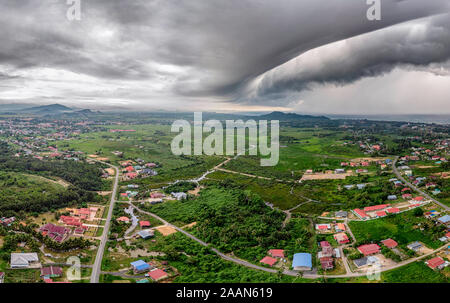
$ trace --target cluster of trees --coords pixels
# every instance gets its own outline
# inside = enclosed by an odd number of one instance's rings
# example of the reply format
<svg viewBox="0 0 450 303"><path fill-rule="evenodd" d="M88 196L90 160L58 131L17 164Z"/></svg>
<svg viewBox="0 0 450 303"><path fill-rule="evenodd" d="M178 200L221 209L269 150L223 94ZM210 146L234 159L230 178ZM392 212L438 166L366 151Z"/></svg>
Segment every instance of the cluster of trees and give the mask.
<svg viewBox="0 0 450 303"><path fill-rule="evenodd" d="M38 213L50 211L70 205L82 205L88 202L99 201L100 203L101 199L94 191L102 190L103 186L103 182L101 178L101 168L97 165L91 165L83 162L67 161L43 161L32 158L16 158L11 156L11 150L5 142L0 142L0 216L17 216L21 217L27 213ZM49 177L57 176L72 184L67 189L58 189L43 182L32 182L19 173L34 174Z"/></svg>
<svg viewBox="0 0 450 303"><path fill-rule="evenodd" d="M0 172L0 216L16 216L23 218L28 213L38 213L57 210L56 209L70 205L77 205L89 202L96 201L101 198L96 193L87 191L74 186L71 186L66 189L59 189L51 184L44 182L37 182L17 173L8 173Z"/></svg>
<svg viewBox="0 0 450 303"><path fill-rule="evenodd" d="M202 191L199 197L187 201L183 203L178 202L168 203L150 207L150 210L171 222L177 222L181 224L197 222L194 232L198 237L224 252L228 253L232 252L241 258L257 262L267 254L267 250L273 248L284 248L290 254L301 251L310 251L311 239L315 236L311 231L311 227L307 219L296 218L291 220L283 230L282 225L286 215L280 211L268 208L260 197L250 192L234 188L225 188L218 186L213 186Z"/></svg>
<svg viewBox="0 0 450 303"><path fill-rule="evenodd" d="M112 240L123 237L126 231L130 226L131 225L123 222L118 222L117 219L118 218L122 216L129 216L124 211L125 207L124 205L116 204L113 210L113 214L111 223L110 234L109 238Z"/></svg>
<svg viewBox="0 0 450 303"><path fill-rule="evenodd" d="M7 171L33 173L48 176L56 176L61 178L75 186L81 189L89 191L95 191L102 190L103 186L101 177L102 173L100 167L96 165L88 164L84 162L55 160L56 161L43 161L32 158L23 158L19 159L6 156L0 156L0 170Z"/></svg>
<svg viewBox="0 0 450 303"><path fill-rule="evenodd" d="M26 243L30 250L34 252L39 252L39 242L30 235L25 233L7 233L5 237L4 236L4 241L3 245L1 249L1 258L7 262L11 261L10 260L10 253L16 251L18 248L19 243Z"/></svg>
<svg viewBox="0 0 450 303"><path fill-rule="evenodd" d="M175 184L169 186L164 189L164 191L166 194L170 194L172 192L186 192L192 190L196 188L196 184L192 182L182 181Z"/></svg>

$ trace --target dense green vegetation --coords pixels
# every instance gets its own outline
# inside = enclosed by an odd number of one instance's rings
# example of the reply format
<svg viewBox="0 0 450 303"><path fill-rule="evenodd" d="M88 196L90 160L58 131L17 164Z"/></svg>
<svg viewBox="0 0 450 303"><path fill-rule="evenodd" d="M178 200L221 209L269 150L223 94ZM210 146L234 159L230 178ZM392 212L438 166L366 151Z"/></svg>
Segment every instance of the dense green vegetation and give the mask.
<svg viewBox="0 0 450 303"><path fill-rule="evenodd" d="M43 161L31 158L22 159L8 158L0 158L0 170L8 171L33 173L45 176L54 176L59 177L77 187L87 191L102 190L103 186L101 178L101 171L99 165L89 164L84 162L68 161Z"/></svg>
<svg viewBox="0 0 450 303"><path fill-rule="evenodd" d="M66 189L62 187L33 177L10 172L4 172L0 171L0 216L13 216L26 217L23 212L34 213L39 213L46 212L50 210L54 211L59 208L70 205L78 205L87 202L95 201L99 198L95 193L86 191L82 189L72 186Z"/></svg>
<svg viewBox="0 0 450 303"><path fill-rule="evenodd" d="M281 248L286 249L288 255L302 251L312 251L314 238L308 219L294 218L282 229L282 224L286 215L279 211L273 210L266 206L260 197L250 192L237 189L228 189L213 187L201 191L200 197L183 202L167 202L161 205L148 207L148 210L157 214L170 222L175 222L180 225L196 221L197 223L194 233L206 242L211 243L220 250L226 253L232 252L239 257L256 262L266 255L268 249L275 248Z"/></svg>
<svg viewBox="0 0 450 303"><path fill-rule="evenodd" d="M10 156L10 149L4 144L0 144L0 216L13 216L26 217L24 212L33 213L39 213L46 212L50 210L54 211L59 208L70 205L80 205L87 202L101 201L101 198L91 190L101 190L103 186L101 175L101 171L97 165L91 165L83 162L67 161L42 161L30 158L22 159L15 158ZM50 178L55 176L63 179L71 184L67 189L41 178L38 178L32 175L44 176Z"/></svg>
<svg viewBox="0 0 450 303"><path fill-rule="evenodd" d="M192 182L191 182L182 181L175 184L169 186L164 189L164 191L166 194L170 194L172 192L186 192L192 190L196 188L196 184Z"/></svg>

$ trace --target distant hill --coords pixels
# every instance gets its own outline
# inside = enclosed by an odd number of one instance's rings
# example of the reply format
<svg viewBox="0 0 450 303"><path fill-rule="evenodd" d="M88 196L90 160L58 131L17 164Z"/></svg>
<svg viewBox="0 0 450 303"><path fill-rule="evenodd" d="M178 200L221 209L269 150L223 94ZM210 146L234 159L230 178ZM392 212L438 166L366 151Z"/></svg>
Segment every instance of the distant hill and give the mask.
<svg viewBox="0 0 450 303"><path fill-rule="evenodd" d="M98 111L93 111L89 109L73 108L59 104L55 104L38 106L34 105L26 104L6 104L4 105L0 105L0 113L16 114L21 115L32 115L53 117L58 118L58 117L65 118L86 118L91 116L102 113Z"/></svg>
<svg viewBox="0 0 450 303"><path fill-rule="evenodd" d="M31 108L35 106L35 105L30 104L18 103L13 103L11 104L0 104L0 112L4 113L5 112L22 110Z"/></svg>
<svg viewBox="0 0 450 303"><path fill-rule="evenodd" d="M275 111L269 114L258 116L259 119L271 120L288 121L308 120L321 121L326 121L330 120L330 119L324 116L301 115L294 113L285 113L277 111Z"/></svg>
<svg viewBox="0 0 450 303"><path fill-rule="evenodd" d="M66 106L58 104L53 104L51 105L47 105L34 107L23 110L30 113L41 114L45 115L48 114L57 114L65 112L71 112L74 110Z"/></svg>

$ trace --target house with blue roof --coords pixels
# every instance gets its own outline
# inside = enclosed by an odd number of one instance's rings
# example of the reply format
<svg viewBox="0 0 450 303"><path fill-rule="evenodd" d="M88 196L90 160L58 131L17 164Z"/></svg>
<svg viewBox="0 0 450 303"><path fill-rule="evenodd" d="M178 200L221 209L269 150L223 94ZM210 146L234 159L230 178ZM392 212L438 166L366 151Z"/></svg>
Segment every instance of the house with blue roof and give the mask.
<svg viewBox="0 0 450 303"><path fill-rule="evenodd" d="M312 255L308 253L295 253L293 259L292 266L294 270L303 271L308 271L312 269Z"/></svg>
<svg viewBox="0 0 450 303"><path fill-rule="evenodd" d="M446 215L438 219L438 222L442 224L446 225L450 224L450 215Z"/></svg>
<svg viewBox="0 0 450 303"><path fill-rule="evenodd" d="M150 265L144 261L143 260L140 260L130 263L135 273L139 273L147 271L150 269Z"/></svg>

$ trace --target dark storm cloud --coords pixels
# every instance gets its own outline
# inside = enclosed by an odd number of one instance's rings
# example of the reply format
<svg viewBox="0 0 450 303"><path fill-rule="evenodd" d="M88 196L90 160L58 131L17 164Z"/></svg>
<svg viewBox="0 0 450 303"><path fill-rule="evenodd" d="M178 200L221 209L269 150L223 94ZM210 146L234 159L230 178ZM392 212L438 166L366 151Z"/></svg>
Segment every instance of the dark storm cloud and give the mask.
<svg viewBox="0 0 450 303"><path fill-rule="evenodd" d="M347 85L365 77L373 77L387 74L397 67L407 69L416 69L442 75L447 75L449 70L450 50L450 15L445 15L418 21L367 35L356 37L336 45L330 45L316 50L286 64L264 75L256 88L256 93L253 97L253 101L256 102L267 99L277 100L282 99L292 91L299 92L315 87L319 84ZM316 60L314 64L308 65L308 60Z"/></svg>
<svg viewBox="0 0 450 303"><path fill-rule="evenodd" d="M47 68L59 69L100 79L129 82L145 81L159 90L160 96L164 94L171 97L205 97L244 100L251 89L248 85L257 77L309 50L329 43L390 26L402 22L436 14L449 9L449 0L382 0L382 21L369 22L366 17L367 6L365 0L336 0L332 1L300 0L263 1L259 0L129 0L82 0L82 21L69 22L66 18L67 5L65 0L2 0L0 4L0 65L16 72L21 70ZM344 83L361 77L358 73L377 74L390 68L388 62L381 62L352 73L319 74L317 79L310 75L306 82L300 78L264 80L256 93L251 91L255 100L265 101L268 97L289 98L282 90L300 90L309 82L331 82Z"/></svg>

